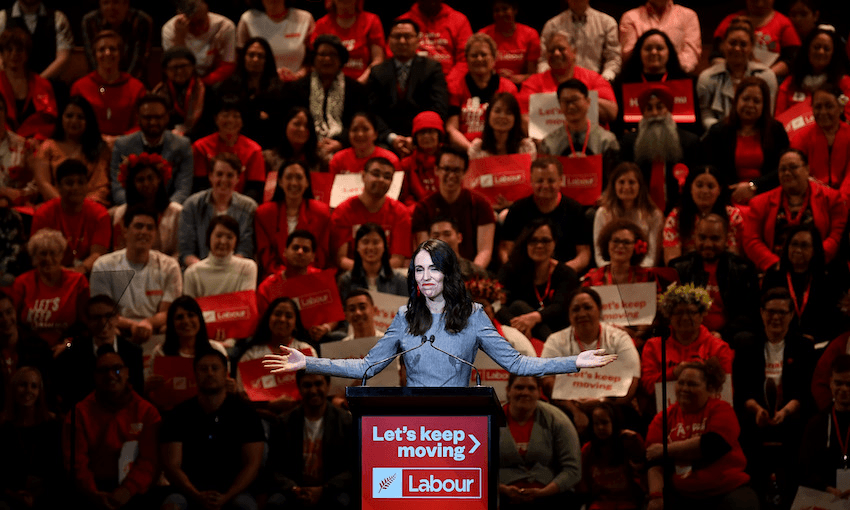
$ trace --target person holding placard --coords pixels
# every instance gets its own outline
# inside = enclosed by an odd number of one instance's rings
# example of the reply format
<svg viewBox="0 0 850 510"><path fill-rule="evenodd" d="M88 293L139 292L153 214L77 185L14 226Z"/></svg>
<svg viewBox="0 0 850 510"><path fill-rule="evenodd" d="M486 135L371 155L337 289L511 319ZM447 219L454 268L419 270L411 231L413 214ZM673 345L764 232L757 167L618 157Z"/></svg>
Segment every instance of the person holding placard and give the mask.
<svg viewBox="0 0 850 510"><path fill-rule="evenodd" d="M408 272L409 305L400 308L391 325L382 338L364 359L336 360L306 357L291 348L281 346L282 355L268 355L265 359L265 366L273 372L288 372L306 368L308 373L318 373L350 378L372 375L389 366L392 356L404 350L416 347L418 352L403 359L407 368L407 385L413 387L466 387L470 383L471 367L454 359L453 355L471 364L479 348L506 370L519 375L543 375L576 371L606 365L616 359L616 355L604 353L602 349L584 352L575 357L542 359L522 356L512 348L495 329L480 307L471 301L461 279L456 256L447 244L438 240L428 240L421 244L414 253ZM427 345L430 336L434 339L431 345Z"/></svg>
<svg viewBox="0 0 850 510"><path fill-rule="evenodd" d="M536 158L537 148L532 139L526 137L522 128L521 115L519 104L514 94L503 92L494 95L485 112L483 130L480 137L473 139L468 149L468 155L471 160L494 156L513 154L530 154L532 160Z"/></svg>
<svg viewBox="0 0 850 510"><path fill-rule="evenodd" d="M279 297L280 288L287 279L310 274L321 273L320 269L314 267L316 244L316 238L307 230L295 230L286 237L286 248L283 255L284 263L278 270L263 279L257 289L257 302L259 313L264 313L270 302Z"/></svg>

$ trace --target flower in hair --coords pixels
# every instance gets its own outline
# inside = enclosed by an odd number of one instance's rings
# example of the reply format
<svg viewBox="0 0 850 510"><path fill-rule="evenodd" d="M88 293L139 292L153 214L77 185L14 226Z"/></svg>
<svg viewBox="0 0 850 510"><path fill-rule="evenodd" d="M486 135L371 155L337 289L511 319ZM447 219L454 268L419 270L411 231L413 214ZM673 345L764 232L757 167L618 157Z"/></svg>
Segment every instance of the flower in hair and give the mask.
<svg viewBox="0 0 850 510"><path fill-rule="evenodd" d="M693 284L680 284L672 283L663 293L659 294L658 299L659 307L664 315L669 317L676 306L681 304L694 305L702 312L706 311L711 307L712 301L709 292L705 288L697 286Z"/></svg>
<svg viewBox="0 0 850 510"><path fill-rule="evenodd" d="M170 163L159 154L143 152L139 154L131 154L125 157L119 167L118 179L121 186L126 188L128 175L130 171L138 166L153 168L159 175L162 182L166 183L170 181L172 172L172 167Z"/></svg>
<svg viewBox="0 0 850 510"><path fill-rule="evenodd" d="M635 241L634 249L634 253L641 255L646 254L648 250L648 243L643 240L639 239Z"/></svg>
<svg viewBox="0 0 850 510"><path fill-rule="evenodd" d="M473 299L483 299L490 303L498 301L504 303L506 300L506 295L502 284L497 280L485 277L474 277L464 282L467 289L470 295Z"/></svg>

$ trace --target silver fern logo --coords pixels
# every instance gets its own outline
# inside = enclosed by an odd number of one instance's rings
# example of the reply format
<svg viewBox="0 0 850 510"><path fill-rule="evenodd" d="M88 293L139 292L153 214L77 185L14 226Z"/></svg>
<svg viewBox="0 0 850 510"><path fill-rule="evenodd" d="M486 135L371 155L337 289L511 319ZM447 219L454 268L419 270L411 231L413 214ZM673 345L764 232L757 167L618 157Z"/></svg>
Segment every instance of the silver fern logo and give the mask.
<svg viewBox="0 0 850 510"><path fill-rule="evenodd" d="M372 498L402 498L401 468L373 468L372 473Z"/></svg>

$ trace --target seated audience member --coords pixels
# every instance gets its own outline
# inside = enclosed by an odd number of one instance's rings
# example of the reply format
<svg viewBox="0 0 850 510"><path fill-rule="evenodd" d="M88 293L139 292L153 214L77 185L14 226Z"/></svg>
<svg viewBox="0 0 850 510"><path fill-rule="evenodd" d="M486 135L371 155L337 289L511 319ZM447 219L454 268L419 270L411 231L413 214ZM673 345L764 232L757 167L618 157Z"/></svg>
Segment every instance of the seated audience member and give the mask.
<svg viewBox="0 0 850 510"><path fill-rule="evenodd" d="M98 351L94 369L95 390L75 406L75 412L68 414L64 428L64 454L66 467L73 475L73 482L76 492L77 504L118 509L144 508L148 497L147 492L156 480L158 472L157 434L161 420L160 414L154 406L135 392L129 384L129 370L121 355L107 348ZM129 463L124 451L129 442L136 442L137 453ZM73 448L68 444L74 442Z"/></svg>
<svg viewBox="0 0 850 510"><path fill-rule="evenodd" d="M681 62L682 69L687 73L692 73L697 67L701 58L702 46L699 20L696 12L684 6L675 4L670 0L648 0L646 4L628 11L623 14L620 21L620 42L622 46L622 57L625 62L635 53L640 54L642 47L639 40L647 31L654 30L667 34L672 44L668 46L674 50Z"/></svg>
<svg viewBox="0 0 850 510"><path fill-rule="evenodd" d="M522 122L519 104L514 94L503 92L494 95L487 107L483 117L483 131L478 138L473 139L468 149L468 153L470 160L493 156L516 154L530 154L532 161L536 157L537 149L532 139L526 137L522 127Z"/></svg>
<svg viewBox="0 0 850 510"><path fill-rule="evenodd" d="M703 126L707 130L729 116L734 107L735 85L743 78L753 76L763 79L770 89L769 108L773 110L778 86L776 76L768 66L753 59L753 51L756 41L752 23L749 19L741 17L734 20L725 31L721 47L724 59L699 73L697 84L697 93Z"/></svg>
<svg viewBox="0 0 850 510"><path fill-rule="evenodd" d="M240 163L239 179L234 189L259 203L262 199L262 194L265 181L265 164L261 147L254 141L241 134L242 127L241 106L236 96L223 97L214 118L217 131L194 142L192 146L194 173L194 181L192 189L196 192L205 189L218 155L229 154L235 155Z"/></svg>
<svg viewBox="0 0 850 510"><path fill-rule="evenodd" d="M510 80L518 86L529 76L537 71L537 62L540 57L540 36L537 30L527 25L515 22L520 2L516 0L500 0L492 2L492 15L494 23L483 28L479 32L490 36L496 43L497 47L495 69L498 74Z"/></svg>
<svg viewBox="0 0 850 510"><path fill-rule="evenodd" d="M668 211L678 203L685 177L676 174L697 166L703 160L698 136L683 129L673 120L672 113L674 98L669 89L662 85L658 85L644 91L638 99L639 107L642 115L637 131L626 133L623 138L621 156L624 161L633 161L640 166L654 203L663 211Z"/></svg>
<svg viewBox="0 0 850 510"><path fill-rule="evenodd" d="M643 438L636 432L624 427L619 411L611 403L602 402L593 407L589 417L590 421L588 428L590 440L582 446L582 481L577 492L586 494L589 509L598 510L611 507L624 510L641 508L645 497L640 475L645 459L645 448Z"/></svg>
<svg viewBox="0 0 850 510"><path fill-rule="evenodd" d="M600 232L597 240L596 251L604 263L588 271L584 278L583 286L615 285L646 282L655 280L654 274L650 269L640 265L646 254L649 244L647 237L641 228L633 222L624 218L618 218L607 223Z"/></svg>
<svg viewBox="0 0 850 510"><path fill-rule="evenodd" d="M790 20L784 15L773 9L774 0L761 1L748 0L745 5L745 9L728 15L720 23L714 33L714 47L717 48L728 26L741 16L746 17L752 21L757 42L755 47L754 56L759 62L769 66L779 78L784 77L788 72L795 55L800 48L800 40Z"/></svg>
<svg viewBox="0 0 850 510"><path fill-rule="evenodd" d="M559 84L557 95L560 107L565 120L564 124L548 134L541 142L539 150L541 154L557 156L582 157L596 155L602 156L602 174L599 178L609 175L614 165L619 158L620 146L615 136L609 131L598 125L591 125L588 115L590 100L588 96L588 89L584 83L576 79L570 79Z"/></svg>
<svg viewBox="0 0 850 510"><path fill-rule="evenodd" d="M15 387L10 385L10 377L19 369L25 367L32 367L48 377L45 385L52 390L49 378L53 364L53 354L45 341L36 335L26 327L20 326L13 297L8 294L0 292L0 359L3 363L3 374L0 378L0 408L5 404L8 390ZM39 373L40 383L42 378Z"/></svg>
<svg viewBox="0 0 850 510"><path fill-rule="evenodd" d="M850 275L844 262L827 266L821 236L815 224L800 224L788 229L778 265L767 270L762 282L762 289L766 290L775 287L784 288L790 293L793 305L791 326L793 331L813 343L829 341L842 334L847 329L848 321L840 308L847 288L850 284Z"/></svg>
<svg viewBox="0 0 850 510"><path fill-rule="evenodd" d="M850 422L850 356L843 352L833 360L829 370L829 383L831 402L816 415L809 420L802 437L799 460L800 485L818 490L825 491L846 502L847 498L846 491L838 489L839 483L837 477L844 468L844 451L842 447Z"/></svg>
<svg viewBox="0 0 850 510"><path fill-rule="evenodd" d="M377 137L376 122L371 113L363 112L353 114L347 133L351 146L335 153L329 163L329 170L332 175L363 172L367 162L374 158L379 157L389 160L395 169L399 169L399 160L395 153L382 147L376 146Z"/></svg>
<svg viewBox="0 0 850 510"><path fill-rule="evenodd" d="M74 159L82 162L86 166L87 198L107 207L111 202L109 194L110 180L108 170L110 150L102 138L94 111L90 103L81 96L72 96L64 107L61 116L56 119L56 126L51 138L46 140L41 144L31 162L34 180L42 197L46 201L59 197L57 172L60 165L68 159Z"/></svg>
<svg viewBox="0 0 850 510"><path fill-rule="evenodd" d="M401 160L398 168L405 173L401 194L399 199L412 209L416 203L422 201L430 194L438 191L438 187L436 174L437 156L442 148L446 137L443 121L436 112L425 111L418 114L413 118L412 133L412 152Z"/></svg>
<svg viewBox="0 0 850 510"><path fill-rule="evenodd" d="M339 275L338 282L338 288L341 296L346 296L353 288L364 288L379 292L401 296L409 296L407 278L393 271L390 261L390 250L388 249L387 238L384 228L376 223L365 223L358 227L354 237L354 252L352 269Z"/></svg>
<svg viewBox="0 0 850 510"><path fill-rule="evenodd" d="M170 483L170 495L165 498L162 508L168 510L198 507L209 508L257 509L257 503L249 489L257 477L262 463L265 436L261 422L254 410L241 397L227 392L227 357L220 352L199 353L194 362L194 370L198 388L198 395L178 405L163 422L160 437L162 465L166 478Z"/></svg>
<svg viewBox="0 0 850 510"><path fill-rule="evenodd" d="M557 229L549 218L536 218L529 222L514 245L507 263L503 265L500 271L499 278L507 294L506 300L497 314L499 321L518 329L529 338L546 339L554 332L562 329L568 325L567 311L569 294L580 285L575 271L568 265L560 262L554 258L557 241Z"/></svg>
<svg viewBox="0 0 850 510"><path fill-rule="evenodd" d="M15 278L31 266L25 251L26 241L24 223L21 214L11 206L8 200L0 197L0 236L5 242L0 247L0 289L11 286Z"/></svg>
<svg viewBox="0 0 850 510"><path fill-rule="evenodd" d="M36 148L34 143L15 133L7 125L7 113L8 109L6 101L0 93L0 199L15 205L29 205L36 201L39 192L31 168L32 162Z"/></svg>
<svg viewBox="0 0 850 510"><path fill-rule="evenodd" d="M452 218L437 216L431 220L428 231L430 239L438 239L447 243L456 254L462 279L465 281L472 278L487 278L488 274L485 268L480 267L468 259L464 258L460 253L460 245L463 241L463 235L456 220Z"/></svg>
<svg viewBox="0 0 850 510"><path fill-rule="evenodd" d="M343 41L349 49L349 58L343 67L343 74L363 84L367 82L372 68L384 62L386 41L382 24L380 18L375 14L363 10L362 5L344 0L333 0L327 4L327 14L316 21L315 29L312 35L314 45L317 36L323 34L333 34Z"/></svg>
<svg viewBox="0 0 850 510"><path fill-rule="evenodd" d="M278 74L283 81L291 81L301 78L309 73L309 62L305 59L315 27L314 17L308 12L294 7L285 0L264 0L260 2L251 2L251 7L240 16L236 31L236 43L239 48L244 47L247 40L252 37L263 37L268 41L273 51L272 55Z"/></svg>
<svg viewBox="0 0 850 510"><path fill-rule="evenodd" d="M35 233L44 228L59 230L66 239L67 248L61 259L62 265L81 273L89 273L94 263L101 255L105 254L110 243L110 225L108 213L104 207L86 197L88 169L84 163L75 159L68 159L60 164L55 172L59 196L44 203L38 208L34 216L31 231Z"/></svg>
<svg viewBox="0 0 850 510"><path fill-rule="evenodd" d="M800 40L805 39L811 31L815 29L821 16L819 0L792 0L788 5L788 17L795 29Z"/></svg>
<svg viewBox="0 0 850 510"><path fill-rule="evenodd" d="M582 83L587 90L594 90L598 92L598 119L601 124L606 124L616 119L618 108L614 91L610 83L596 72L582 67L576 64L576 57L569 34L563 31L556 31L551 33L545 41L545 54L549 69L532 75L524 81L518 99L523 116L523 124L527 127L528 121L530 95L538 93L558 92L562 83L575 79ZM586 97L588 92L583 92Z"/></svg>
<svg viewBox="0 0 850 510"><path fill-rule="evenodd" d="M450 144L469 151L472 141L480 136L484 129L486 110L497 94L502 93L517 94L517 89L513 82L497 73L495 67L497 49L495 41L488 35L479 33L471 35L465 45L465 56L468 72L464 73L455 73L448 78L449 101L449 117L445 123Z"/></svg>
<svg viewBox="0 0 850 510"><path fill-rule="evenodd" d="M573 489L581 478L580 444L577 432L571 421L555 406L539 400L540 386L537 378L531 377L519 377L510 373L507 388L507 403L503 406L508 425L500 430L499 490L500 498L500 508L507 510L525 510L547 508L571 508L579 506Z"/></svg>
<svg viewBox="0 0 850 510"><path fill-rule="evenodd" d="M147 92L143 83L127 73L121 71L120 63L123 40L120 34L111 30L103 30L94 37L93 44L97 64L94 71L74 82L70 91L72 95L81 95L89 101L94 109L98 125L103 135L110 137L115 137L129 133L139 126L134 106L137 100Z"/></svg>
<svg viewBox="0 0 850 510"><path fill-rule="evenodd" d="M464 74L466 70L464 58L464 51L467 41L472 34L471 26L465 14L454 9L447 5L441 0L416 0L410 10L399 17L403 19L409 19L415 22L421 30L424 37L419 42L419 51L424 51L426 56L440 63L447 79L453 72Z"/></svg>
<svg viewBox="0 0 850 510"><path fill-rule="evenodd" d="M341 150L348 143L346 130L350 127L354 129L353 122L354 115L367 105L368 97L365 85L344 74L344 66L349 58L348 50L339 38L330 34L320 34L313 42L313 48L308 54L313 70L297 80L286 85L284 89L286 101L293 105L308 106L314 120L320 146L325 153L333 154Z"/></svg>
<svg viewBox="0 0 850 510"><path fill-rule="evenodd" d="M265 151L264 155L267 159L270 167L280 172L281 165L284 161L293 160L301 161L309 171L326 171L328 162L332 155L320 149L318 143L318 136L315 130L315 125L309 110L304 107L297 106L291 108L282 118L281 126L284 126L283 136L276 137L270 151Z"/></svg>
<svg viewBox="0 0 850 510"><path fill-rule="evenodd" d="M711 334L707 327L702 324L711 307L711 298L709 292L703 288L689 285L671 285L659 298L659 310L670 323L670 335L664 342L660 336L647 340L641 355L641 374L640 383L646 394L655 397L656 384L662 382L662 370L666 375L666 381L675 381L678 376L676 368L683 363L708 360L716 357L724 374L731 374L734 353L726 342ZM666 368L661 365L661 348L666 350ZM719 392L721 387L713 386L711 392Z"/></svg>
<svg viewBox="0 0 850 510"><path fill-rule="evenodd" d="M65 477L62 464L61 425L55 414L49 411L45 395L45 386L38 368L23 366L8 375L9 393L11 400L0 415L0 473L2 477L0 503L10 509L47 509L62 506L62 499L67 493L67 486L63 481Z"/></svg>
<svg viewBox="0 0 850 510"><path fill-rule="evenodd" d="M181 263L188 267L206 257L209 251L204 240L210 220L217 215L226 214L236 219L240 226L239 244L236 249L236 255L250 258L254 256L253 228L254 214L257 208L257 203L249 197L235 191L243 167L241 162L237 156L226 151L215 156L209 176L211 187L190 196L184 203L179 225L180 236L179 247Z"/></svg>
<svg viewBox="0 0 850 510"><path fill-rule="evenodd" d="M821 411L828 410L833 402L833 397L830 373L832 364L839 358L847 354L847 345L850 338L850 332L845 332L830 342L818 360L814 369L810 388L814 403L817 411Z"/></svg>
<svg viewBox="0 0 850 510"><path fill-rule="evenodd" d="M228 215L220 215L211 218L207 231L207 240L209 253L207 257L186 269L183 284L184 294L195 298L209 296L232 293L246 290L255 291L257 278L257 264L253 259L234 256L234 252L239 240L239 223Z"/></svg>
<svg viewBox="0 0 850 510"><path fill-rule="evenodd" d="M175 259L152 248L156 233L156 212L139 205L128 210L124 217L125 248L102 256L94 265L91 276L91 283L94 295L105 294L118 303L119 328L129 334L135 343L144 343L165 324L166 312L174 299L182 294L183 287L179 264Z"/></svg>
<svg viewBox="0 0 850 510"><path fill-rule="evenodd" d="M850 179L847 178L850 173L850 126L842 120L842 102L846 97L842 91L830 85L825 85L812 92L812 106L815 122L802 128L795 133L791 141L791 147L802 151L808 158L812 177L831 188L839 190L844 201L850 198Z"/></svg>
<svg viewBox="0 0 850 510"><path fill-rule="evenodd" d="M304 370L296 372L296 382L301 400L299 405L284 415L271 431L269 443L270 458L268 467L272 472L273 479L268 508L312 508L335 509L348 508L357 486L354 475L356 471L356 430L350 412L331 404L328 397L331 376L316 374L307 374Z"/></svg>
<svg viewBox="0 0 850 510"><path fill-rule="evenodd" d="M847 207L838 192L809 178L808 163L805 154L794 149L787 149L780 154L778 169L780 186L751 200L744 231L744 247L748 257L760 271L765 271L778 263L780 250L787 238L788 229L799 224L814 224L821 236L826 263L830 262L837 255L841 237L847 218Z"/></svg>
<svg viewBox="0 0 850 510"><path fill-rule="evenodd" d="M121 34L124 41L121 53L120 69L143 81L147 73L148 58L151 51L153 22L150 16L146 13L130 6L130 0L101 0L98 4L98 8L87 13L82 19L82 29L83 43L88 63L90 68L95 68L97 64L93 42L97 34L103 30L113 30Z"/></svg>
<svg viewBox="0 0 850 510"><path fill-rule="evenodd" d="M550 157L540 157L531 163L531 179L532 195L516 201L509 209L505 219L499 249L500 258L503 264L507 261L517 239L524 228L532 221L539 218L549 219L554 231L556 242L554 256L558 261L566 264L577 273L582 272L590 264L591 258L592 231L590 223L577 202L559 193L564 173L563 166L558 159Z"/></svg>
<svg viewBox="0 0 850 510"><path fill-rule="evenodd" d="M408 18L400 18L391 23L388 41L388 46L393 57L374 67L367 82L369 97L369 108L374 114L378 123L376 127L380 141L392 147L394 151L402 156L409 155L412 150L411 126L415 116L424 111L435 111L443 120L447 119L449 97L444 73L441 64L431 59L418 55L417 51L420 40L420 24Z"/></svg>
<svg viewBox="0 0 850 510"><path fill-rule="evenodd" d="M282 264L277 269L262 280L257 289L257 302L259 313L264 313L270 302L280 296L280 288L287 279L320 272L321 270L314 267L316 240L311 232L304 230L295 230L287 236L285 249Z"/></svg>
<svg viewBox="0 0 850 510"><path fill-rule="evenodd" d="M754 328L756 324L756 312L755 305L758 301L759 293L759 284L755 267L748 261L726 250L727 233L728 229L726 220L715 213L711 213L697 220L694 235L695 250L668 262L668 266L677 271L681 283L706 288L712 301L702 323L711 331L719 333L726 342L736 346L737 342L733 342L736 333Z"/></svg>
<svg viewBox="0 0 850 510"><path fill-rule="evenodd" d="M280 137L277 131L278 127L288 122L282 122L284 113L282 83L278 77L272 50L267 40L260 37L253 37L244 42L244 46L240 49L235 72L213 90L213 96L224 97L234 94L238 96L242 105L243 133L248 138L257 142L265 149L271 149L277 144ZM204 118L210 118L210 113L205 111Z"/></svg>
<svg viewBox="0 0 850 510"><path fill-rule="evenodd" d="M371 295L368 290L361 288L354 288L344 297L343 306L346 322L350 325L349 333L342 341L346 341L361 338L378 338L382 337L383 333L377 330L374 319L378 312Z"/></svg>
<svg viewBox="0 0 850 510"><path fill-rule="evenodd" d="M568 301L567 307L570 326L560 331L555 332L546 339L541 357L553 357L577 355L583 351L595 349L604 349L609 353L618 354L619 373L625 378L631 376L631 381L627 394L616 398L571 400L561 399L553 399L552 394L556 381L555 375L542 378L543 392L551 402L570 416L580 434L584 433L588 428L593 407L604 400L625 407L630 407L637 392L641 369L640 364L640 357L634 343L627 332L620 328L600 322L602 303L599 293L589 288L580 288L573 292Z"/></svg>
<svg viewBox="0 0 850 510"><path fill-rule="evenodd" d="M744 77L737 86L731 112L725 120L712 126L703 141L703 149L707 162L723 172L725 182L733 186L732 199L735 204L745 204L757 194L775 188L778 183L775 169L778 164L778 155L788 147L789 141L783 125L772 117L767 102L770 97L770 91L765 81L758 77Z"/></svg>
<svg viewBox="0 0 850 510"><path fill-rule="evenodd" d="M190 49L196 56L196 69L205 85L211 86L224 80L234 72L236 57L235 40L236 27L232 21L219 14L210 12L206 0L186 0L178 9L178 14L166 22L162 27L161 37L163 50L167 51L173 47L182 46Z"/></svg>
<svg viewBox="0 0 850 510"><path fill-rule="evenodd" d="M18 320L40 337L57 353L63 349L62 336L65 331L80 320L84 306L89 297L89 284L82 272L65 268L61 264L62 257L66 250L67 242L61 232L48 228L33 233L27 243L27 250L32 260L33 269L18 276L13 284L13 293Z"/></svg>
<svg viewBox="0 0 850 510"><path fill-rule="evenodd" d="M599 73L608 81L613 81L620 71L622 62L617 20L609 15L590 7L589 1L577 0L567 0L568 8L545 23L541 33L541 54L536 71L542 72L548 69L548 63L545 58L546 48L543 43L554 32L563 31L571 35L571 46L575 48L576 62L580 67Z"/></svg>
<svg viewBox="0 0 850 510"><path fill-rule="evenodd" d="M683 362L676 370L676 402L669 407L666 416L666 430L671 431L667 439L663 436L665 414L659 412L650 425L646 442L646 457L649 465L648 482L650 497L648 509L675 508L701 508L715 510L730 508L759 508L759 497L748 484L750 477L745 471L747 460L738 441L740 427L732 405L713 396L720 392L728 371L715 360ZM667 441L667 456L680 467L671 477L672 487L665 488L662 441Z"/></svg>
<svg viewBox="0 0 850 510"><path fill-rule="evenodd" d="M226 351L221 342L209 339L205 321L200 307L194 298L187 296L179 296L171 304L166 312L165 333L164 341L154 347L150 362L152 367L156 357L165 356L180 356L186 358L194 358L210 351L216 351L226 356ZM162 383L161 376L155 375L145 381L146 389L149 393Z"/></svg>
<svg viewBox="0 0 850 510"><path fill-rule="evenodd" d="M388 235L387 247L390 254L391 267L403 267L405 259L411 255L410 225L412 220L406 206L387 196L395 168L390 160L378 156L367 161L361 174L364 184L364 190L360 195L349 198L337 207L333 212L331 218L333 229L331 236L331 252L335 257L336 265L343 270L351 270L353 266L352 254L355 248L351 243L358 226L367 223L375 223L381 226Z"/></svg>
<svg viewBox="0 0 850 510"><path fill-rule="evenodd" d="M0 33L9 28L23 28L34 40L37 36L44 41L34 47L29 67L45 79L50 80L59 79L70 60L71 52L74 45L73 33L68 19L61 11L46 7L41 0L33 1L15 1L9 9L4 9L0 15Z"/></svg>
<svg viewBox="0 0 850 510"><path fill-rule="evenodd" d="M460 231L466 241L460 248L460 255L482 268L486 268L491 261L495 231L495 218L492 208L482 196L463 187L463 178L468 168L469 160L467 153L450 147L445 147L438 155L435 173L437 177L439 192L431 194L415 206L412 217L412 229L417 245L428 238L431 222L439 216L461 218Z"/></svg>
<svg viewBox="0 0 850 510"><path fill-rule="evenodd" d="M601 198L600 205L596 211L593 224L593 235L594 245L599 245L600 234L608 223L621 219L629 220L640 228L647 244L646 252L640 262L641 267L653 267L660 260L661 233L664 222L663 214L652 200L639 167L633 163L624 162L617 165L612 172ZM595 261L598 268L606 264L600 249L595 249Z"/></svg>
<svg viewBox="0 0 850 510"><path fill-rule="evenodd" d="M115 205L127 203L126 190L119 177L121 164L133 154L138 155L142 153L158 154L170 164L172 170L171 178L163 182L167 195L172 202L182 204L192 192L193 160L191 145L188 139L167 129L169 105L165 99L153 94L146 94L135 104L140 130L116 139L114 145L110 167L110 173L112 185L112 200Z"/></svg>
<svg viewBox="0 0 850 510"><path fill-rule="evenodd" d="M743 234L743 217L740 210L729 203L729 189L720 172L714 166L700 166L690 170L681 194L679 205L671 210L665 221L663 232L663 252L665 264L673 259L689 253L696 249L694 233L698 220L709 214L715 214L723 218L727 228L726 250L734 254L743 254L742 238Z"/></svg>
<svg viewBox="0 0 850 510"><path fill-rule="evenodd" d="M161 62L162 76L163 80L152 89L151 93L162 96L170 106L170 117L167 127L176 134L190 136L197 138L200 130L199 122L202 117L207 91L205 85L197 75L195 68L195 56L187 47L174 47L164 53Z"/></svg>
<svg viewBox="0 0 850 510"><path fill-rule="evenodd" d="M118 178L128 201L110 210L113 228L113 249L120 249L125 247L123 224L124 216L129 208L140 206L157 213L156 222L157 235L153 243L153 249L173 257L177 257L179 220L183 205L168 199L166 184L171 181L172 169L171 164L156 153L150 154L144 152L138 155L129 155L119 167Z"/></svg>
<svg viewBox="0 0 850 510"><path fill-rule="evenodd" d="M766 492L773 473L784 501L792 501L796 490L796 469L794 460L799 453L799 442L804 428L810 400L807 389L814 366L814 352L811 342L789 330L793 313L791 296L784 288L770 289L761 298L761 317L763 326L749 345L737 347L733 369L735 402L742 428L741 443L749 461L748 468L757 489Z"/></svg>
<svg viewBox="0 0 850 510"><path fill-rule="evenodd" d="M284 247L291 232L298 230L308 230L316 240L314 248L316 267L323 268L329 264L330 222L330 209L326 204L314 198L311 186L310 172L303 162L296 160L288 160L282 164L278 173L277 185L271 200L258 207L254 217L257 247L256 257L261 266L263 275L269 275L286 266L283 256Z"/></svg>
<svg viewBox="0 0 850 510"><path fill-rule="evenodd" d="M11 27L0 33L0 55L3 61L3 72L0 72L0 95L6 104L11 106L6 113L6 122L9 129L26 138L46 139L52 135L58 111L53 89L49 81L35 73L27 64L33 49L33 40L25 28Z"/></svg>
<svg viewBox="0 0 850 510"><path fill-rule="evenodd" d="M475 276L465 280L464 284L473 301L481 305L483 310L501 336L505 338L515 350L525 356L538 357L538 351L542 351L543 342L538 340L534 343L519 330L509 325L501 323L496 316L493 303L504 301L506 297L504 289L499 281L485 276L480 277Z"/></svg>
<svg viewBox="0 0 850 510"><path fill-rule="evenodd" d="M117 352L128 369L128 381L132 389L143 396L144 390L143 356L141 347L131 342L129 338L121 334L118 327L119 321L118 306L112 298L104 294L96 294L88 301L83 315L86 326L72 341L70 346L57 357L55 368L56 380L62 382L55 387L61 399L61 408L67 410L82 400L95 389L94 371L98 354L101 348Z"/></svg>

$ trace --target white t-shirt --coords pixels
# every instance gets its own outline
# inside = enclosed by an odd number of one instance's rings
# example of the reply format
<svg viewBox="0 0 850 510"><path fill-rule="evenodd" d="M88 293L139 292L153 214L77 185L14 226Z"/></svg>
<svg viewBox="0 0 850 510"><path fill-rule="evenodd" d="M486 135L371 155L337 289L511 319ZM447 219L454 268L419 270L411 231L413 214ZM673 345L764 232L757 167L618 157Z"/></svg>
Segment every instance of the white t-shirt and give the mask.
<svg viewBox="0 0 850 510"><path fill-rule="evenodd" d="M622 330L601 322L601 332L598 343L587 347L593 349L602 348L609 354L613 353L618 355L617 362L623 372L639 379L641 372L640 358L634 343L630 336ZM572 326L549 335L545 343L540 357L547 358L569 356L575 356L584 350L575 338Z"/></svg>
<svg viewBox="0 0 850 510"><path fill-rule="evenodd" d="M236 63L235 36L236 31L234 23L224 16L209 12L209 30L198 37L188 32L185 39L185 45L196 57L196 70L200 76L204 76L214 69L221 63ZM162 26L162 45L164 52L175 46L175 24L177 15Z"/></svg>
<svg viewBox="0 0 850 510"><path fill-rule="evenodd" d="M155 250L150 250L148 262L143 265L131 264L126 257L126 248L99 257L94 264L90 280L91 296L106 294L118 302L119 313L124 317L136 320L151 317L159 311L159 307L162 302L170 303L182 294L182 279L178 263L175 259Z"/></svg>
<svg viewBox="0 0 850 510"><path fill-rule="evenodd" d="M274 21L264 12L254 9L250 9L243 13L239 21L237 32L237 45L241 48L250 37L263 37L269 42L275 57L276 69L286 68L294 73L303 66L306 52L306 43L312 34L315 24L313 17L309 12L295 8L289 8L286 17L279 21Z"/></svg>
<svg viewBox="0 0 850 510"><path fill-rule="evenodd" d="M781 381L784 359L784 355L785 341L783 340L777 343L767 342L765 345L765 377L773 379L777 387L778 387Z"/></svg>

